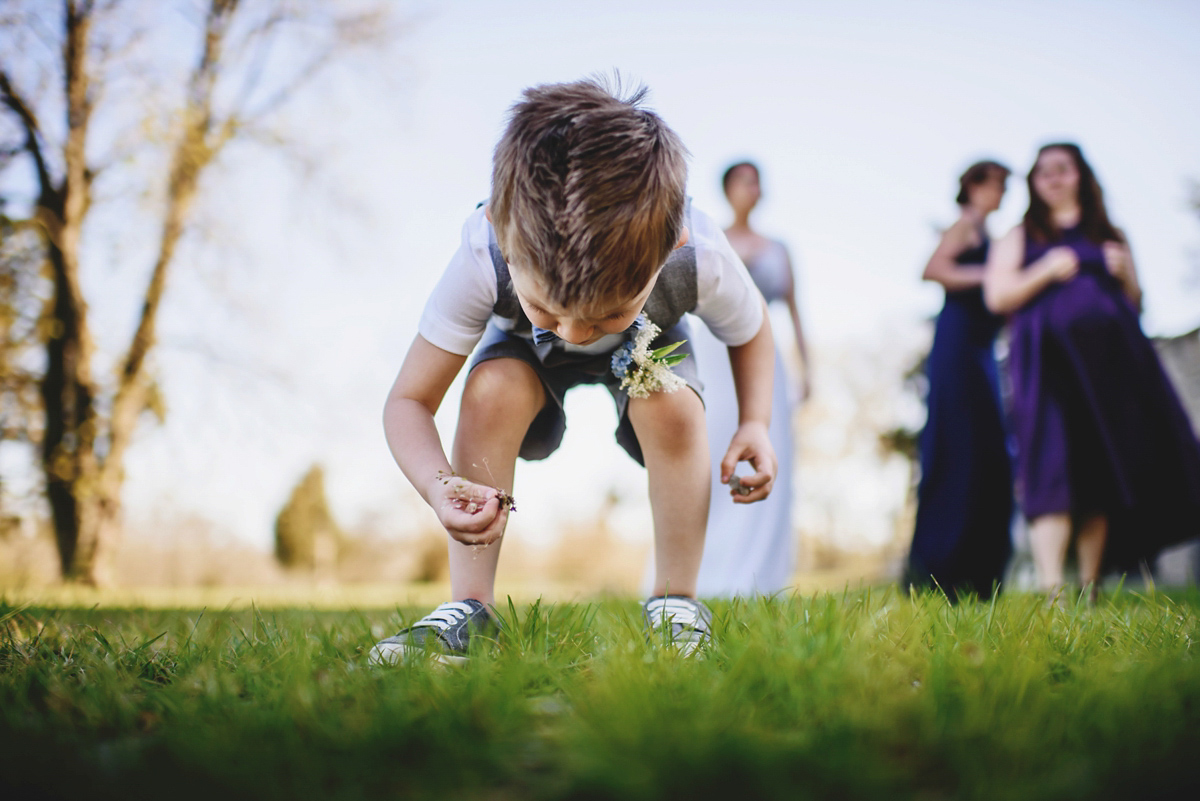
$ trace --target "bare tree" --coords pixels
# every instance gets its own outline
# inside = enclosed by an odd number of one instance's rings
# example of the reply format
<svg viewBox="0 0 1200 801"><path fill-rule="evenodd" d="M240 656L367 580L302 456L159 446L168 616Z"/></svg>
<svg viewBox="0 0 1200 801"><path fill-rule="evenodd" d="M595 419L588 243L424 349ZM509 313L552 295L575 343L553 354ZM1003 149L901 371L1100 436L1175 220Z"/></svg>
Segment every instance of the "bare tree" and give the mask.
<svg viewBox="0 0 1200 801"><path fill-rule="evenodd" d="M49 287L42 329L45 359L40 381L40 461L64 577L88 583L106 582L105 551L119 530L125 457L142 413L153 406L156 391L146 363L155 345L159 309L182 237L187 230L202 178L232 144L240 142L270 146L274 140L265 134L266 121L327 67L356 48L384 42L391 34L384 6L346 10L339 4L308 0L206 0L195 23L197 55L187 73L185 91L166 138L168 166L160 203L158 240L134 331L120 359L116 376L99 380L94 372L95 346L82 277L85 250L81 248L99 174L120 162L119 154L98 158L93 115L113 85L131 79L126 53L153 36L132 23L152 5L129 0L64 0L58 12L47 14L45 2L0 15L0 60L0 138L0 172L11 173L20 164L32 171L34 191L24 223L37 229ZM183 16L197 11L198 3L181 2L177 8ZM280 48L288 52L287 69L278 69ZM39 45L50 66L36 64ZM126 121L136 131L138 120Z"/></svg>

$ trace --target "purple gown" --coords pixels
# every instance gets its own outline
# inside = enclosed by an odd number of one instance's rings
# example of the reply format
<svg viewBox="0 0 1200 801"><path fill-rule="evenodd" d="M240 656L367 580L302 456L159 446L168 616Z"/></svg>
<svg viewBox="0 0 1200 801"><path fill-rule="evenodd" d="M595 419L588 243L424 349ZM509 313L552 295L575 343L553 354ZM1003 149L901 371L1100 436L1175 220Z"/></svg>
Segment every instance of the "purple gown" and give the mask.
<svg viewBox="0 0 1200 801"><path fill-rule="evenodd" d="M1065 244L1078 254L1080 270L1070 281L1049 286L1012 316L1010 366L1013 394L1012 422L1017 448L1016 468L1018 497L1026 517L1068 512L1077 518L1096 513L1108 515L1110 525L1105 560L1108 568L1129 570L1167 546L1200 535L1200 445L1153 348L1141 330L1137 312L1105 266L1101 245L1090 241L1076 228L1063 230L1059 240L1040 244L1026 239L1024 263L1026 267L1054 247Z"/></svg>

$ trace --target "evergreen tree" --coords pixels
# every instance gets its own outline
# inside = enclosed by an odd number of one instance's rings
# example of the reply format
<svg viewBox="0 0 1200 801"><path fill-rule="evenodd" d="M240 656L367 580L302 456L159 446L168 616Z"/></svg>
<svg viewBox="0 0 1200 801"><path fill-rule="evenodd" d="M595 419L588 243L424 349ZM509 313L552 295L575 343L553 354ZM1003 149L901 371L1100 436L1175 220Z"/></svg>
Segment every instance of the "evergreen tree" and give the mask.
<svg viewBox="0 0 1200 801"><path fill-rule="evenodd" d="M276 518L275 529L275 555L280 564L289 568L309 569L321 573L329 573L336 564L338 552L343 535L330 510L325 490L323 470L320 465L313 465L297 484Z"/></svg>

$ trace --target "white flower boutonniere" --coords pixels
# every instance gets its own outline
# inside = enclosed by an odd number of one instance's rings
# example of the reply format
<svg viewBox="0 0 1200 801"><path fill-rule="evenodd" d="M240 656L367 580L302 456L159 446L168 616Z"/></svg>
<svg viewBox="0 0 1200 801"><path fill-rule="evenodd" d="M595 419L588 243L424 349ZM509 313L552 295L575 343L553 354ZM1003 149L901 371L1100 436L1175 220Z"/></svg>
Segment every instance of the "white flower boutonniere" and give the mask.
<svg viewBox="0 0 1200 801"><path fill-rule="evenodd" d="M638 330L634 339L626 343L614 352L611 364L613 374L621 380L619 388L625 389L630 398L645 398L655 391L673 392L685 386L687 382L672 371L671 367L687 359L687 354L672 353L687 340L678 342L650 351L649 344L660 332L659 327L647 320L645 325Z"/></svg>

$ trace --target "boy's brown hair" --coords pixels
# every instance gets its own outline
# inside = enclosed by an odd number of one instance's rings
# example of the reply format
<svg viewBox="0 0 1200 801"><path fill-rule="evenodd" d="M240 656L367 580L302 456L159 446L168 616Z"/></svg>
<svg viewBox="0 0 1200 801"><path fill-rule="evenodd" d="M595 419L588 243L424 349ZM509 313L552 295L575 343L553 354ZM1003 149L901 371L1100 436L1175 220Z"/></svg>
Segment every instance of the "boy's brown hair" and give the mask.
<svg viewBox="0 0 1200 801"><path fill-rule="evenodd" d="M589 307L608 301L633 297L643 290L675 246L683 230L687 152L676 134L655 113L639 107L648 92L643 86L623 100L598 78L575 82L531 87L513 107L507 127L495 150L490 215L501 251L511 265L535 271L551 300L564 307Z"/></svg>

